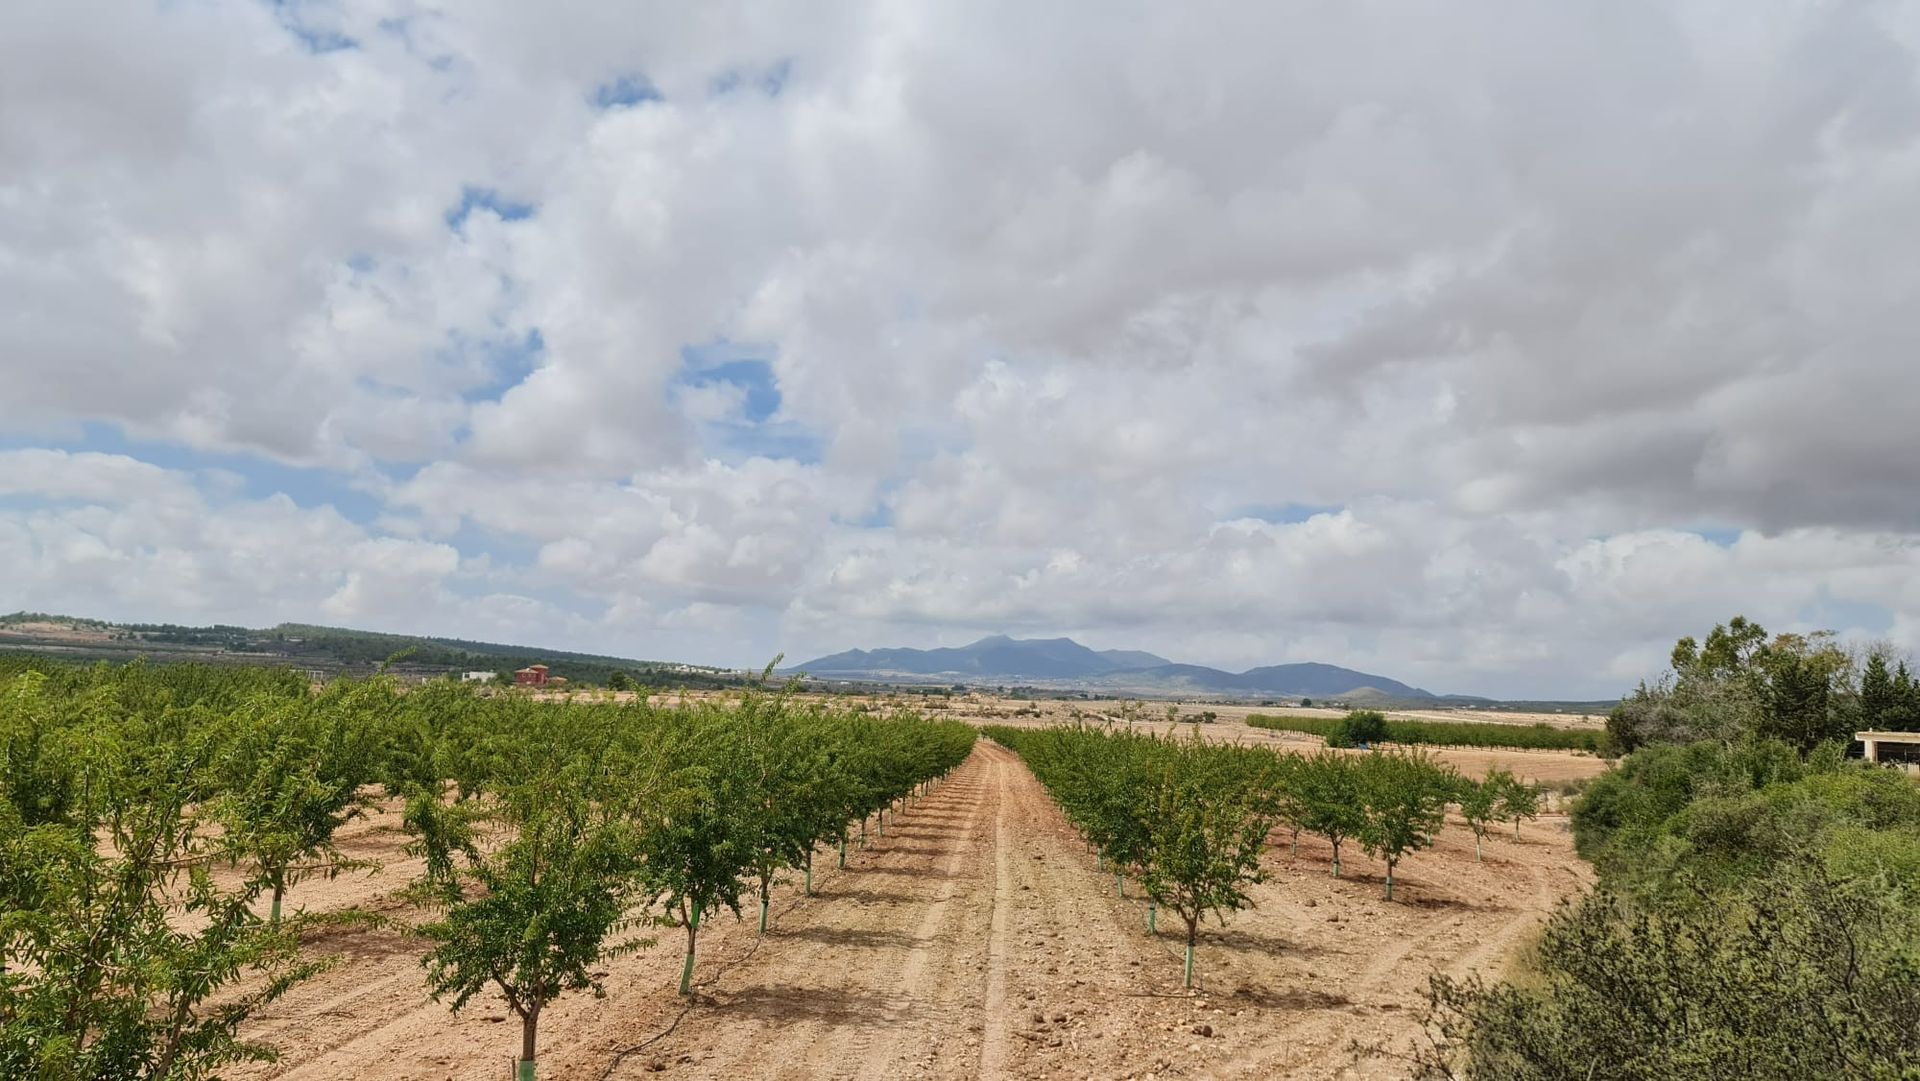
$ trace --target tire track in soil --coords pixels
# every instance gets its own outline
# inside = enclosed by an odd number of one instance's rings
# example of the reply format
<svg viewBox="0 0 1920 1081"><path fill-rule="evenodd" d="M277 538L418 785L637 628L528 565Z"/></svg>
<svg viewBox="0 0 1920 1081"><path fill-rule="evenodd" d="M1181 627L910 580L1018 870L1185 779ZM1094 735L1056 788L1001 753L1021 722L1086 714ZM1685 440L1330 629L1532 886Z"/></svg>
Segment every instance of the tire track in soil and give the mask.
<svg viewBox="0 0 1920 1081"><path fill-rule="evenodd" d="M1007 1022L1008 926L1012 900L1012 843L1008 828L1005 801L997 801L995 812L995 881L992 914L990 922L986 985L983 1000L983 1032L978 1076L989 1080L1004 1077L1009 1038ZM996 772L1007 768L1003 761L994 766Z"/></svg>
<svg viewBox="0 0 1920 1081"><path fill-rule="evenodd" d="M749 961L728 971L675 1032L612 1076L641 1076L671 1068L675 1077L892 1077L925 1075L950 1060L956 1034L968 1035L982 1027L977 942L992 916L983 904L986 862L981 837L998 801L1003 772L978 751L933 792L888 824L886 836L875 839L863 863L837 876L817 897L770 928L767 945Z"/></svg>

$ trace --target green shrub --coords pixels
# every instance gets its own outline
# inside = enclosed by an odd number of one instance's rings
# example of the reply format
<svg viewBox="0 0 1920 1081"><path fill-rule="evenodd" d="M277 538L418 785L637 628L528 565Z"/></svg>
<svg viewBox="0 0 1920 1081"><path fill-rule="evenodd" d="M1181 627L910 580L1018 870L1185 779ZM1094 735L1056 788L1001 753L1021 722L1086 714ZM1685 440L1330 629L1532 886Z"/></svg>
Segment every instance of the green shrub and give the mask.
<svg viewBox="0 0 1920 1081"><path fill-rule="evenodd" d="M1374 711L1357 711L1345 718L1252 715L1246 720L1250 726L1273 730L1301 732L1322 737L1330 746L1345 747L1382 742L1410 745L1457 746L1600 752L1606 735L1601 731L1557 728L1547 724L1513 725L1488 722L1448 722L1383 718L1379 728L1369 718L1357 731L1352 725L1356 715L1382 716Z"/></svg>

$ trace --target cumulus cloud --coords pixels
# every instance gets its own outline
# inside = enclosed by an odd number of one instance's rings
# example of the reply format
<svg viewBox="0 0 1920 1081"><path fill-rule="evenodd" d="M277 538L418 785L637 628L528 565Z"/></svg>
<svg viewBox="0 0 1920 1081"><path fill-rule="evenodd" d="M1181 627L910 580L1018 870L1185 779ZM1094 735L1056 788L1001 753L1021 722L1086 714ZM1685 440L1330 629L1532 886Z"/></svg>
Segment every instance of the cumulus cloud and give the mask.
<svg viewBox="0 0 1920 1081"><path fill-rule="evenodd" d="M186 6L15 5L0 17L0 438L0 541L25 604L141 618L318 619L744 664L856 645L951 643L985 631L1060 633L1222 665L1334 660L1450 691L1604 696L1657 666L1669 641L1741 610L1779 627L1827 625L1920 647L1920 596L1909 582L1920 526L1908 403L1920 395L1910 253L1920 212L1920 18L1896 4L1575 3L1549 6L1247 5L708 4L218 0ZM694 377L692 356L710 348L764 366L766 386ZM311 476L364 495L364 507L304 487Z"/></svg>

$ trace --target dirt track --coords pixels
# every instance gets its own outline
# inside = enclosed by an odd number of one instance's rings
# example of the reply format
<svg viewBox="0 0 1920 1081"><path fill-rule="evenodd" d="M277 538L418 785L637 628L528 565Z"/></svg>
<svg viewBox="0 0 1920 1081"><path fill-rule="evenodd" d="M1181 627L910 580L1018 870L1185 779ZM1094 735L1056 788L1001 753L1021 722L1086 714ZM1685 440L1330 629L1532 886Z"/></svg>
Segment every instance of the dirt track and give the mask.
<svg viewBox="0 0 1920 1081"><path fill-rule="evenodd" d="M570 995L550 1008L541 1025L542 1078L1194 1077L1389 1078L1405 1072L1392 1058L1355 1058L1353 1042L1406 1044L1428 971L1492 970L1552 903L1584 880L1559 826L1530 824L1525 841L1491 840L1485 865L1473 864L1471 837L1459 828L1403 866L1392 905L1380 899L1377 867L1343 851L1348 879L1327 877L1324 845L1304 838L1297 858L1279 846L1267 860L1271 880L1253 891L1258 908L1203 936L1197 968L1201 994L1182 993L1174 920L1161 921L1159 939L1144 934L1144 906L1132 884L1122 900L1017 757L984 741L970 760L838 871L826 853L810 899L793 884L777 896L771 930L760 939L751 920L717 920L705 934L692 1004L672 993L680 964L677 931L663 928L659 945L608 965L606 999ZM457 1018L423 994L418 945L387 932L335 931L313 945L344 954L341 965L283 999L246 1034L281 1048L279 1064L230 1072L236 1077L436 1079L505 1077L519 1032L497 1000L474 1002ZM350 847L385 860L384 872L301 885L293 901L314 911L356 905L406 917L394 893L414 875L388 818L357 826Z"/></svg>

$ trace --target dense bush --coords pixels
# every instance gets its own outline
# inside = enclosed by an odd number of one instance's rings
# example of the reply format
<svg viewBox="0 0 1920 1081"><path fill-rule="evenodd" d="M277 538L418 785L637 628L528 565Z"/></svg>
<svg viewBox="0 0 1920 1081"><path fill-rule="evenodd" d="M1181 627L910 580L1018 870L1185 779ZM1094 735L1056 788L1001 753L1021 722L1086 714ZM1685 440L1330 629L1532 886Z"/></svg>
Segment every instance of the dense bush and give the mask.
<svg viewBox="0 0 1920 1081"><path fill-rule="evenodd" d="M1422 1057L1420 1077L1544 1081L1837 1081L1907 1078L1920 1071L1920 943L1911 891L1879 878L1836 875L1817 858L1796 855L1729 889L1683 874L1668 885L1670 901L1654 905L1607 887L1552 916L1524 979L1508 984L1434 979L1433 1045Z"/></svg>
<svg viewBox="0 0 1920 1081"><path fill-rule="evenodd" d="M1643 747L1591 785L1573 809L1576 844L1600 871L1599 889L1556 912L1520 978L1505 984L1434 978L1429 1019L1433 1045L1422 1057L1423 1076L1486 1079L1827 1079L1920 1077L1920 789L1898 772L1844 759L1840 743L1819 744L1806 756L1781 739Z"/></svg>

